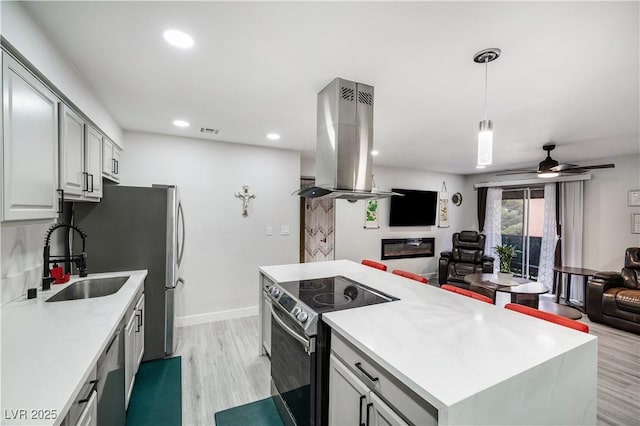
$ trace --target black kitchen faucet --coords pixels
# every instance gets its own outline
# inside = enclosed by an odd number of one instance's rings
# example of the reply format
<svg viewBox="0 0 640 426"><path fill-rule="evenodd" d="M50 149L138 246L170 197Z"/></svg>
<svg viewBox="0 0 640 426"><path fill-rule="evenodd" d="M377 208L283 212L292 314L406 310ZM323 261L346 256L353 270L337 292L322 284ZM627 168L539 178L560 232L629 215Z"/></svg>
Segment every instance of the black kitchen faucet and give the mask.
<svg viewBox="0 0 640 426"><path fill-rule="evenodd" d="M46 235L43 254L44 268L42 282L42 290L49 290L54 279L50 274L49 266L51 263L66 262L75 262L80 277L87 277L87 268L86 264L87 256L85 250L86 234L76 226L62 223L57 223L50 227ZM77 255L66 253L62 256L50 256L50 241L52 233L58 228L65 228L75 230L82 237L82 253Z"/></svg>

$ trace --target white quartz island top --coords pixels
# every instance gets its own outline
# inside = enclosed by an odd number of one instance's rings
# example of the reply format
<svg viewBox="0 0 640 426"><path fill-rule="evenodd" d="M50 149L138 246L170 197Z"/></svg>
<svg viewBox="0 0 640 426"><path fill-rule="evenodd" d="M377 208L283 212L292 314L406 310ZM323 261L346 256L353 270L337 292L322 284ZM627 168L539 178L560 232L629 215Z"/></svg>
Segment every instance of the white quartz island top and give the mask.
<svg viewBox="0 0 640 426"><path fill-rule="evenodd" d="M72 277L68 284L52 285L52 290L44 291L38 288L38 298L27 300L25 296L1 307L2 324L1 374L1 386L2 424L38 425L43 424L59 424L68 410L97 361L125 314L127 308L143 285L147 270L90 274L85 278ZM76 281L91 278L122 277L130 277L119 291L109 296L78 300L51 302L44 301ZM31 410L56 410L56 419L34 419ZM26 410L26 418L14 420L16 410Z"/></svg>
<svg viewBox="0 0 640 426"><path fill-rule="evenodd" d="M342 275L400 299L396 301L323 314L323 321L437 409L439 424L596 424L597 337L479 301L346 260L337 261L261 267L259 271L276 282L282 282Z"/></svg>

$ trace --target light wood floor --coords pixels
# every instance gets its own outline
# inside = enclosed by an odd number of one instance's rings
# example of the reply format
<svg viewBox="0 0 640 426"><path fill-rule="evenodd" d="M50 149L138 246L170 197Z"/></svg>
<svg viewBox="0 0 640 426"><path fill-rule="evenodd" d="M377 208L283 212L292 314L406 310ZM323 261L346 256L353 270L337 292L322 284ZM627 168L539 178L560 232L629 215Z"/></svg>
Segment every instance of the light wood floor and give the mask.
<svg viewBox="0 0 640 426"><path fill-rule="evenodd" d="M269 384L270 378L269 360L265 357L258 357L258 316L180 328L178 332L178 349L176 355L182 356L183 392L183 426L213 425L215 412L270 396ZM598 336L598 425L611 425L640 426L640 336L591 322L586 317L582 320L589 325L591 334Z"/></svg>

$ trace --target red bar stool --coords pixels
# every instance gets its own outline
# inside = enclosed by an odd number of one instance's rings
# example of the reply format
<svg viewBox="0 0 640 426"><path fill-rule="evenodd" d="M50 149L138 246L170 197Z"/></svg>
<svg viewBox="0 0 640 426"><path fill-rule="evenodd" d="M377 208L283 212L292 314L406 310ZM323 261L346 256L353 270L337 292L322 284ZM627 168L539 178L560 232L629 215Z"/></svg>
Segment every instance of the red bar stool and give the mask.
<svg viewBox="0 0 640 426"><path fill-rule="evenodd" d="M441 288L448 291L456 293L478 300L491 304L493 304L493 300L490 298L481 294L473 292L474 291L463 289L449 284L441 285Z"/></svg>
<svg viewBox="0 0 640 426"><path fill-rule="evenodd" d="M362 264L370 267L378 269L383 271L387 271L387 266L381 263L371 260L365 260L367 259L361 261Z"/></svg>
<svg viewBox="0 0 640 426"><path fill-rule="evenodd" d="M424 277L417 274L397 269L396 269L391 272L394 274L420 282L424 284L428 284L428 279Z"/></svg>
<svg viewBox="0 0 640 426"><path fill-rule="evenodd" d="M551 313L543 311L524 305L510 303L505 305L505 308L554 323L567 327L575 329L589 334L589 325Z"/></svg>

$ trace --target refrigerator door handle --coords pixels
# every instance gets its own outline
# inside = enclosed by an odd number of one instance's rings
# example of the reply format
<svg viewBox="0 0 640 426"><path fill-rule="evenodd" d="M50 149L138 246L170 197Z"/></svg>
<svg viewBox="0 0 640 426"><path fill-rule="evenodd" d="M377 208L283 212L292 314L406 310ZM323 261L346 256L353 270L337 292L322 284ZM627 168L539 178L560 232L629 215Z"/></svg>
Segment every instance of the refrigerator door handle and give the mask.
<svg viewBox="0 0 640 426"><path fill-rule="evenodd" d="M179 266L181 265L184 249L186 237L185 232L185 223L184 214L181 202L178 202L178 219L181 223L182 233L182 242L178 239L177 243L178 245L177 249L178 253L177 264Z"/></svg>

